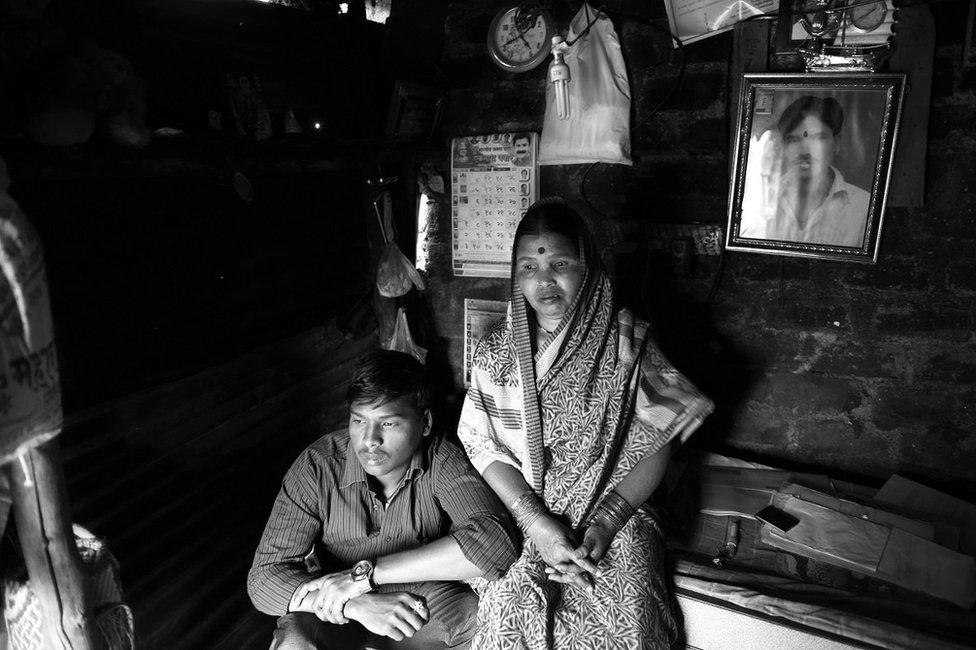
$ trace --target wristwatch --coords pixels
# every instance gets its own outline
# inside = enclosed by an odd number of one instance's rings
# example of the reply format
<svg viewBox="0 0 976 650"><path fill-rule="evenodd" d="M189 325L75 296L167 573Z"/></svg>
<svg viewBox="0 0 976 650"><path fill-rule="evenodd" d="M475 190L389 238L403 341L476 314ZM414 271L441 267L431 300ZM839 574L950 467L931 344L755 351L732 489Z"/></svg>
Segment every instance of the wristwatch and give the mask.
<svg viewBox="0 0 976 650"><path fill-rule="evenodd" d="M356 563L353 567L350 575L353 582L360 583L364 583L364 593L371 591L377 586L373 583L374 564L372 560L364 559Z"/></svg>

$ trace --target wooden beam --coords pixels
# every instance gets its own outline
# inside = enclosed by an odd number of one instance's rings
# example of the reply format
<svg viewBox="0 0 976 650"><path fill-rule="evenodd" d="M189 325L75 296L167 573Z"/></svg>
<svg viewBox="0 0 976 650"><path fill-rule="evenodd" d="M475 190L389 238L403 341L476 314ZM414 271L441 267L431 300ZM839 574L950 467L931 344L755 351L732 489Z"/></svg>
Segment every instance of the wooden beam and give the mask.
<svg viewBox="0 0 976 650"><path fill-rule="evenodd" d="M730 93L727 99L730 106L729 113L730 117L729 168L733 169L736 147L735 149L739 119L740 97L743 73L767 72L769 68L768 61L770 21L760 20L738 22L733 31L733 52L729 68L730 82Z"/></svg>
<svg viewBox="0 0 976 650"><path fill-rule="evenodd" d="M895 47L889 63L891 72L904 72L907 76L907 85L887 198L887 207L918 207L924 205L925 171L929 117L935 46L935 24L930 8L924 5L897 8L897 33L893 40Z"/></svg>
<svg viewBox="0 0 976 650"><path fill-rule="evenodd" d="M18 537L29 575L31 588L37 597L40 606L47 647L58 649L89 650L96 648L93 623L85 594L81 566L68 513L67 496L57 440L53 439L24 454L21 462L8 463L6 467L11 493Z"/></svg>

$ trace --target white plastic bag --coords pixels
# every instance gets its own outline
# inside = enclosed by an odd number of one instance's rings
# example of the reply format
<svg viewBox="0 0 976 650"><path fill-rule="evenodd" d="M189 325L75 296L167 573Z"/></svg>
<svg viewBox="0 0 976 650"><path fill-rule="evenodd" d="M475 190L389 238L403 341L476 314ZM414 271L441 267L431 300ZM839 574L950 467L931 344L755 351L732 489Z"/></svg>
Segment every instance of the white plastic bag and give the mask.
<svg viewBox="0 0 976 650"><path fill-rule="evenodd" d="M585 2L571 23L567 41L571 42L594 20L589 32L577 40L565 53L565 62L570 69L569 96L569 119L559 119L556 114L554 89L552 84L547 84L545 116L540 145L539 164L544 165L599 162L631 165L630 148L630 89L618 37L609 18L604 14L599 14Z"/></svg>
<svg viewBox="0 0 976 650"><path fill-rule="evenodd" d="M422 291L426 285L412 262L402 253L395 241L389 241L381 255L378 266L376 284L380 295L392 298L401 296L406 294L415 286Z"/></svg>
<svg viewBox="0 0 976 650"><path fill-rule="evenodd" d="M397 315L393 333L388 340L381 342L381 347L390 350L400 351L411 355L418 359L421 363L425 363L427 350L417 345L413 340L408 325L404 308L400 307L397 311Z"/></svg>
<svg viewBox="0 0 976 650"><path fill-rule="evenodd" d="M395 241L395 230L392 219L392 203L389 192L384 192L373 201L385 245L377 266L376 284L379 294L385 297L394 298L407 294L415 285L418 290L425 290L425 283L413 263L401 251ZM380 203L384 204L381 210Z"/></svg>
<svg viewBox="0 0 976 650"><path fill-rule="evenodd" d="M61 392L53 323L51 314L43 249L39 236L19 206L6 191L8 182L5 163L0 158L0 464L8 462L59 434L62 426Z"/></svg>

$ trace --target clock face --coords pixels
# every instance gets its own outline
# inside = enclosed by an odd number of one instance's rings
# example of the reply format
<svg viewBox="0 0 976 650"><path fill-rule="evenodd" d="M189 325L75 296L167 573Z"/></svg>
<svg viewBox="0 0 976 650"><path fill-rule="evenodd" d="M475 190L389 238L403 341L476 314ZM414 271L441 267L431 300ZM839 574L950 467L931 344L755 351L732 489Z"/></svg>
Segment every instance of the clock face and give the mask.
<svg viewBox="0 0 976 650"><path fill-rule="evenodd" d="M514 72L522 72L535 68L549 56L551 44L551 37L555 34L550 17L538 8L528 5L520 11L520 6L510 7L499 12L492 22L488 36L488 47L494 61L503 69Z"/></svg>
<svg viewBox="0 0 976 650"><path fill-rule="evenodd" d="M859 29L866 31L871 31L878 28L885 19L887 12L886 3L882 0L878 0L880 1L869 4L852 7L850 10L850 19L852 24Z"/></svg>

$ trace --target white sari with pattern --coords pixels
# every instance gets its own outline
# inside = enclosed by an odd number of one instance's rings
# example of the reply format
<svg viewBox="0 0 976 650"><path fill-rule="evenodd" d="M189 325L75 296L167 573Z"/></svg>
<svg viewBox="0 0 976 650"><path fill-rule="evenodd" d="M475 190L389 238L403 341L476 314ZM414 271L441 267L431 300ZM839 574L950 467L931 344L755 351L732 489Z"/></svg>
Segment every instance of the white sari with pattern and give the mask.
<svg viewBox="0 0 976 650"><path fill-rule="evenodd" d="M648 323L635 319L627 309L613 314L610 282L602 270L589 275L577 299L578 319L569 314L529 362L535 392L524 391L525 374L519 360L529 358L524 308L510 308L508 318L490 331L478 346L473 362L472 381L461 415L458 434L474 466L481 472L495 461L518 467L530 485L543 486L542 497L550 511L576 529L588 518L595 503L645 457L655 454L673 439L685 440L711 411L714 405L670 364L647 334ZM494 582L472 581L481 598L479 628L473 648L555 648L668 648L678 634L665 575L663 535L653 511L644 505L616 536L601 563L593 592L547 580L542 559L531 541L526 539L521 556L502 579ZM541 435L533 436L524 403L537 397Z"/></svg>

